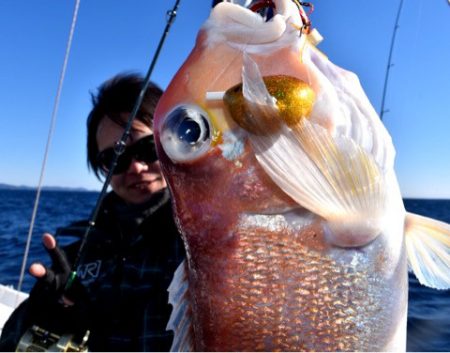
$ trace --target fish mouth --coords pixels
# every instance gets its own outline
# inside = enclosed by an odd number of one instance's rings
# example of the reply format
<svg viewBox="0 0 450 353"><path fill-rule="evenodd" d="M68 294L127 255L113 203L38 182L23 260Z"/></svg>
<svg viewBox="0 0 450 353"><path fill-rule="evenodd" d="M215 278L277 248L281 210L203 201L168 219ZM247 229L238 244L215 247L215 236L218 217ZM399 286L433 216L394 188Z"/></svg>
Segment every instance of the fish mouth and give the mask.
<svg viewBox="0 0 450 353"><path fill-rule="evenodd" d="M249 9L239 5L227 2L222 2L215 6L210 17L203 27L209 31L208 41L213 42L221 42L225 38L229 43L250 45L255 45L268 44L277 42L284 37L289 37L293 35L298 37L299 31L303 25L299 9L292 0L274 0L274 15L268 22L259 14Z"/></svg>

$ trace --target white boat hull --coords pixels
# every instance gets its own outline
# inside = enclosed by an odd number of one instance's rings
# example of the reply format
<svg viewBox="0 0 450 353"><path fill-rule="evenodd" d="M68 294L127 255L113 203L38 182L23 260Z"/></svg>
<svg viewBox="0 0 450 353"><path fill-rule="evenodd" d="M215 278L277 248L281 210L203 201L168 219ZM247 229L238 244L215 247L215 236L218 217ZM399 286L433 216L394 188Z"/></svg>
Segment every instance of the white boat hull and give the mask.
<svg viewBox="0 0 450 353"><path fill-rule="evenodd" d="M27 298L28 298L28 294L20 291L18 291L13 288L9 286L1 285L0 283L0 336L3 329L5 323L8 319L13 311L18 306Z"/></svg>

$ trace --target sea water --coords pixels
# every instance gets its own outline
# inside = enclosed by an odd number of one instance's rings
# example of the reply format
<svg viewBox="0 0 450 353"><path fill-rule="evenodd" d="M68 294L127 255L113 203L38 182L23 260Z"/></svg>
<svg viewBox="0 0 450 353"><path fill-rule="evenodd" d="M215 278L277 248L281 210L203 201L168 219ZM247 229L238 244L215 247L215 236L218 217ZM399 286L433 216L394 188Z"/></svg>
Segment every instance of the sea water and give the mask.
<svg viewBox="0 0 450 353"><path fill-rule="evenodd" d="M413 275L409 277L409 297L407 351L450 351L450 291L438 291L420 285ZM32 190L6 190L0 190L0 283L17 287L36 193ZM38 261L49 264L46 253L41 243L42 232L54 233L57 228L64 226L73 221L88 218L97 200L98 193L94 192L62 191L42 191L33 232L26 268L33 262ZM405 199L405 207L409 211L438 219L450 223L450 200L435 200ZM21 290L29 291L36 280L26 272Z"/></svg>

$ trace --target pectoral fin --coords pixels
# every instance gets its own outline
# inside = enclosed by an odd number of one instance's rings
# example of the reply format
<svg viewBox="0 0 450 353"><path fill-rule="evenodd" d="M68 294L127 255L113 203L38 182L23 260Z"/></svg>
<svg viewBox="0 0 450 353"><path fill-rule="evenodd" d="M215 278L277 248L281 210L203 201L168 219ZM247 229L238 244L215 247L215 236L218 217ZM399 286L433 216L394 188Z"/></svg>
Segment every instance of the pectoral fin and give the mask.
<svg viewBox="0 0 450 353"><path fill-rule="evenodd" d="M441 289L450 289L450 225L446 223L411 213L407 213L405 225L405 238L409 265L421 284L432 288Z"/></svg>
<svg viewBox="0 0 450 353"><path fill-rule="evenodd" d="M170 351L176 351L183 352L194 351L193 338L193 333L191 317L191 307L188 298L188 283L186 269L186 261L183 261L176 270L174 277L168 289L169 295L169 302L173 307L171 315L166 329L174 331L174 338Z"/></svg>
<svg viewBox="0 0 450 353"><path fill-rule="evenodd" d="M384 213L386 208L386 199L385 176L371 155L350 138L342 135L334 136L322 126L312 123L306 118L299 119L298 123L290 126L284 124L282 118L276 116L272 119L279 119L281 126L275 131L265 134L250 133L249 137L260 164L278 186L300 205L321 216L326 220L328 234L336 245L345 246L362 246L375 238L383 228ZM245 58L243 75L244 97L253 108L254 124L259 124L258 116L278 113L273 108L263 86L262 78L254 62L249 58ZM259 115L255 110L260 109Z"/></svg>

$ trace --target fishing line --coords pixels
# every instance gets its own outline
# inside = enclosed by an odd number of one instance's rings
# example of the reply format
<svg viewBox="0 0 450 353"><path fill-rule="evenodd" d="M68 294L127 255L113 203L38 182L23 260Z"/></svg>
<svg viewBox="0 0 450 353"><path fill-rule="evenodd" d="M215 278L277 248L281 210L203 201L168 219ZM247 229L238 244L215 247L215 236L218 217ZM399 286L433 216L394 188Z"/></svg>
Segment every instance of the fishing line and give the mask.
<svg viewBox="0 0 450 353"><path fill-rule="evenodd" d="M73 36L78 15L80 0L76 0L71 26L68 38L64 60L60 76L57 92L55 99L48 136L39 180L37 188L36 196L33 210L24 254L18 285L18 291L21 291L31 241L32 234L35 222L40 196L50 147L54 131L61 93L71 48Z"/></svg>
<svg viewBox="0 0 450 353"><path fill-rule="evenodd" d="M167 12L167 21L166 26L160 40L157 48L145 77L144 82L133 109L129 117L123 133L120 139L115 144L114 149L115 153L101 191L94 208L89 218L88 225L82 238L80 247L75 260L73 264L71 273L65 287L66 292L71 286L77 274L76 270L81 260L88 237L92 229L95 225L101 206L106 195L108 187L115 170L119 156L124 152L127 140L130 134L132 124L142 103L146 91L150 83L150 78L167 35L175 19L180 0L176 0L176 1L172 9Z"/></svg>

